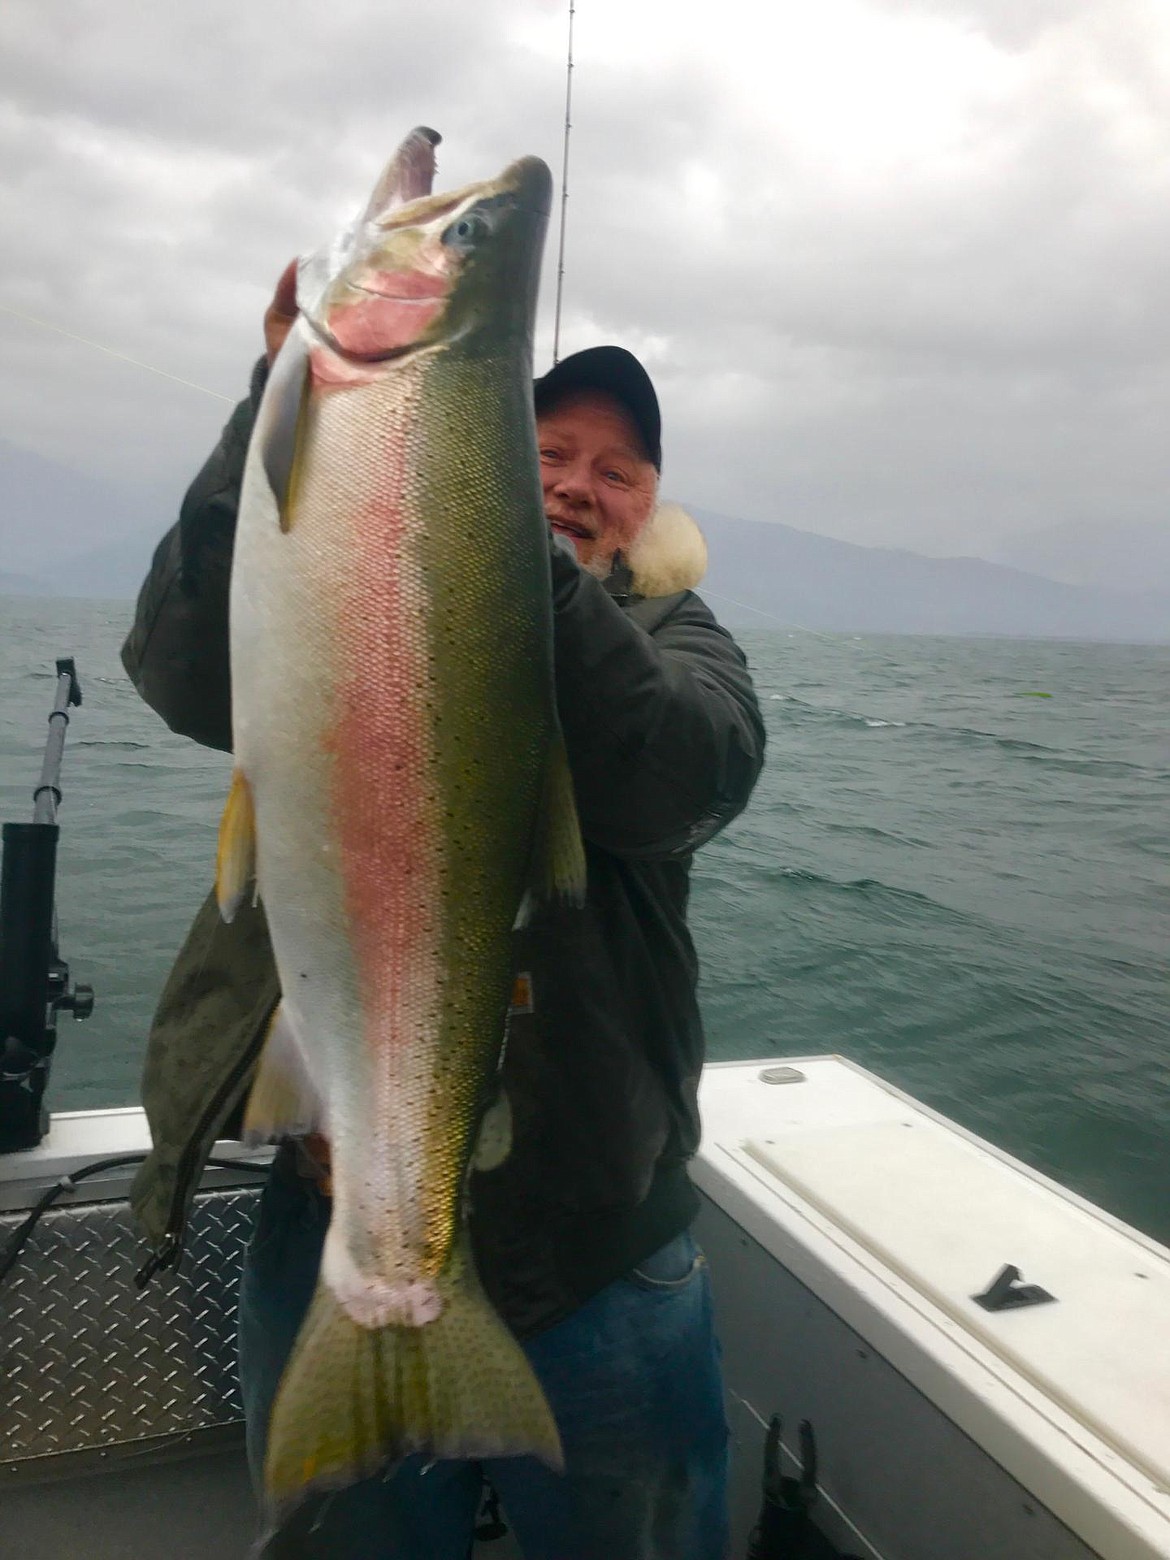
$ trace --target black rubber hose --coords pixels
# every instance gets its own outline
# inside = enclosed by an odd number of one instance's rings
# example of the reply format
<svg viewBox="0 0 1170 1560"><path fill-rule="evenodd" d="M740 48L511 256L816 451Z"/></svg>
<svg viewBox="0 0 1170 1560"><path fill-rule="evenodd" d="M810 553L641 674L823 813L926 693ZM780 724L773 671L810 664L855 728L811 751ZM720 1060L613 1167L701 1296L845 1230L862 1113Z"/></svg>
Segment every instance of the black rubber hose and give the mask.
<svg viewBox="0 0 1170 1560"><path fill-rule="evenodd" d="M23 1221L13 1232L0 1256L0 1286L5 1282L43 1214L63 1195L74 1190L77 1183L96 1174L141 1163L148 1157L145 1151L92 1162L62 1177L42 1194ZM231 1170L245 1170L267 1174L270 1164L212 1158L205 1162L209 1167Z"/></svg>

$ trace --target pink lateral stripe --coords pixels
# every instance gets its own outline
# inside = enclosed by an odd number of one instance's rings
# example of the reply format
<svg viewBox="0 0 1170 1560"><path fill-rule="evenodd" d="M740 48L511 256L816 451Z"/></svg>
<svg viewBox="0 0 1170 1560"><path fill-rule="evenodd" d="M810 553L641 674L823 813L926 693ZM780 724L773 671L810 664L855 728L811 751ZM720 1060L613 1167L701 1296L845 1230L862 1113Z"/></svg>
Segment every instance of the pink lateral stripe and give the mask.
<svg viewBox="0 0 1170 1560"><path fill-rule="evenodd" d="M431 777L431 734L423 701L429 678L423 598L405 551L408 527L403 489L405 453L401 436L382 446L377 495L351 522L347 542L352 551L349 576L356 588L341 623L334 723L329 746L335 757L332 798L340 848L345 897L362 994L365 1035L375 1075L386 1075L389 1052L416 1044L433 1027L440 926L439 897L439 840Z"/></svg>

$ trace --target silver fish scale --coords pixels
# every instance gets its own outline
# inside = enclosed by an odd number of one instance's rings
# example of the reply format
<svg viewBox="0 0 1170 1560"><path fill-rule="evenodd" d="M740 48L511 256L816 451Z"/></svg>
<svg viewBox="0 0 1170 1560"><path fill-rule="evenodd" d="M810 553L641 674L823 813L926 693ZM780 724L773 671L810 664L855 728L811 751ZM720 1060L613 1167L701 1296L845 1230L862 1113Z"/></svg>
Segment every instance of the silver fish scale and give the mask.
<svg viewBox="0 0 1170 1560"><path fill-rule="evenodd" d="M258 1189L232 1189L201 1194L193 1208L181 1270L160 1274L141 1292L133 1277L146 1256L141 1237L125 1201L58 1209L43 1216L0 1293L0 1346L4 1383L0 1399L0 1466L232 1424L243 1419L236 1370L236 1298L244 1250L252 1230ZM0 1217L0 1248L25 1215L18 1213Z"/></svg>

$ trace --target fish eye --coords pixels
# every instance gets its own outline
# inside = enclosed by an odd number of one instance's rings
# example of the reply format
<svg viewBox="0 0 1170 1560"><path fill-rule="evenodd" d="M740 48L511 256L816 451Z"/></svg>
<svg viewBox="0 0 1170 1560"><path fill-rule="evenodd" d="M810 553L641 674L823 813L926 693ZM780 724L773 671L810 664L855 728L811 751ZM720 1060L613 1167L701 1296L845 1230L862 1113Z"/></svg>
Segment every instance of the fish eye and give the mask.
<svg viewBox="0 0 1170 1560"><path fill-rule="evenodd" d="M442 242L451 247L468 248L481 241L491 233L491 226L483 214L474 210L469 210L449 226L442 236Z"/></svg>

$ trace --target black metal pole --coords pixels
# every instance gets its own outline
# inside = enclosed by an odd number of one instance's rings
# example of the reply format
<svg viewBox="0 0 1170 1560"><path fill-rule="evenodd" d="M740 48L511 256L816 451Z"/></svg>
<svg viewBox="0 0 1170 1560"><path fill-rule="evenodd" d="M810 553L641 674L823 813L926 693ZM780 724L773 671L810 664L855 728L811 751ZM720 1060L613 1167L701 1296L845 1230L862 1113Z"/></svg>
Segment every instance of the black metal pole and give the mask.
<svg viewBox="0 0 1170 1560"><path fill-rule="evenodd" d="M82 702L74 661L67 657L56 662L57 682L39 783L34 791L33 823L4 823L0 869L0 1153L36 1146L47 1127L43 1101L51 1057L56 1041L56 1014L59 1008L71 1009L81 1018L92 1009L92 992L83 987L70 991L68 968L58 956L55 923L56 858L59 830L55 820L61 797L59 782L69 708Z"/></svg>
<svg viewBox="0 0 1170 1560"><path fill-rule="evenodd" d="M27 1069L45 1053L49 974L54 955L53 914L58 825L46 823L5 823L2 830L3 862L0 871L0 1046L0 1071L9 1075Z"/></svg>

